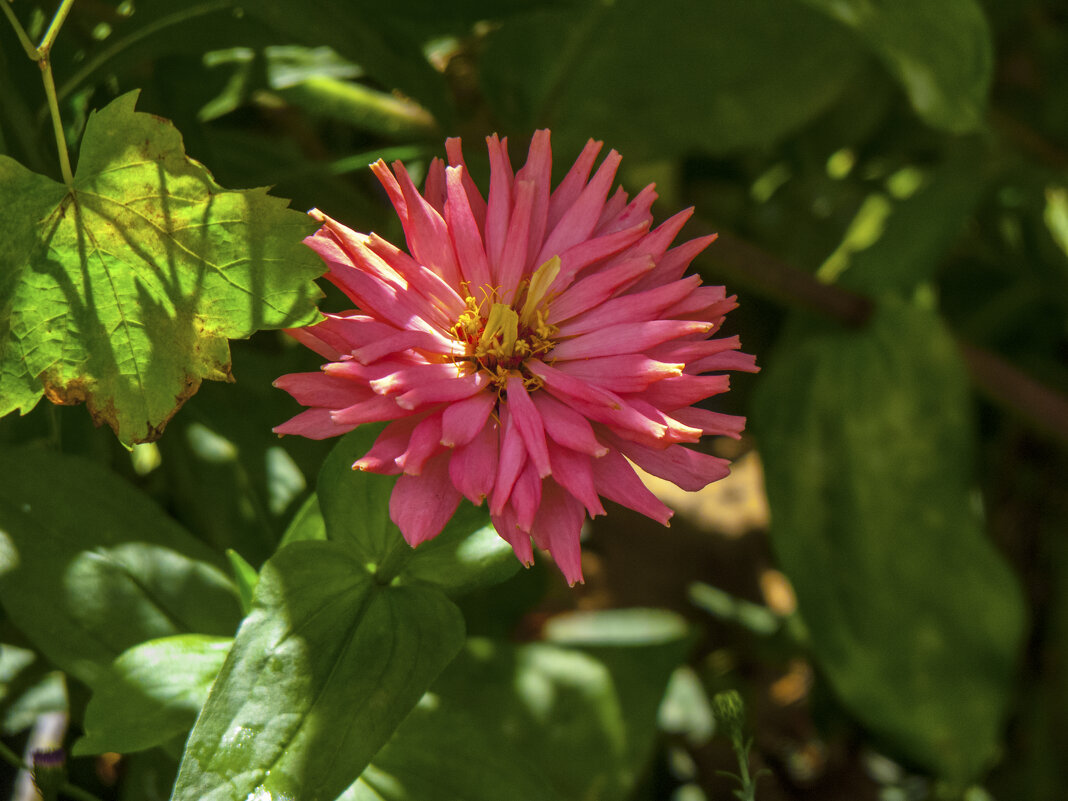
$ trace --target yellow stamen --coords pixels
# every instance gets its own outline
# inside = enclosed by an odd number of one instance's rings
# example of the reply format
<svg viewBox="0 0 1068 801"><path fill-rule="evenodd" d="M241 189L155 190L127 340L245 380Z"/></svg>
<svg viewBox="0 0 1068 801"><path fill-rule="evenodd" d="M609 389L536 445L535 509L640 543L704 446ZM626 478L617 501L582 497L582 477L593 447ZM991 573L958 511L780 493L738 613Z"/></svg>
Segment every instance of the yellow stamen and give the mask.
<svg viewBox="0 0 1068 801"><path fill-rule="evenodd" d="M525 300L519 318L520 322L530 328L534 328L536 319L540 320L540 314L539 307L553 282L559 274L561 267L561 261L559 256L554 256L536 269L531 277L527 290Z"/></svg>
<svg viewBox="0 0 1068 801"><path fill-rule="evenodd" d="M507 358L513 356L518 338L518 328L519 318L516 312L506 304L494 303L490 311L484 330L476 348L475 355L480 358L488 355L492 355L498 358Z"/></svg>

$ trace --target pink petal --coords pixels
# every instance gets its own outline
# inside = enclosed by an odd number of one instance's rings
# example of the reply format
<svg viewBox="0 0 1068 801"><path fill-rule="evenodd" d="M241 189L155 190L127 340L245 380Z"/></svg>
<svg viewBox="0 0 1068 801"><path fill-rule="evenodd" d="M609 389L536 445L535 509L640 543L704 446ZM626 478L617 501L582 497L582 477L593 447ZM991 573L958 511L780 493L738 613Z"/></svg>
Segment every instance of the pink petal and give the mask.
<svg viewBox="0 0 1068 801"><path fill-rule="evenodd" d="M655 185L651 184L643 189L628 205L615 215L603 215L596 231L599 235L625 229L639 223L651 223L652 219L651 208L658 196L655 190ZM624 203L627 196L623 195Z"/></svg>
<svg viewBox="0 0 1068 801"><path fill-rule="evenodd" d="M532 530L535 541L547 542L549 552L570 585L582 581L580 536L585 514L581 504L551 480L546 480L541 505Z"/></svg>
<svg viewBox="0 0 1068 801"><path fill-rule="evenodd" d="M689 297L700 283L698 275L642 292L636 292L636 285L626 294L610 299L593 309L563 322L559 325L559 336L573 336L601 329L622 319L637 322L663 318L665 309L674 309L684 300ZM688 319L704 320L700 315L692 315ZM644 283L644 279L640 279L638 283ZM665 315L670 318L676 315Z"/></svg>
<svg viewBox="0 0 1068 801"><path fill-rule="evenodd" d="M273 428L273 432L280 435L297 435L315 440L319 440L342 435L355 428L357 424L350 425L336 422L333 418L331 410L322 408L310 408L300 413L286 422Z"/></svg>
<svg viewBox="0 0 1068 801"><path fill-rule="evenodd" d="M515 183L515 199L505 243L496 267L496 281L500 288L500 298L505 303L511 303L522 279L527 271L527 257L528 241L535 187L532 181L521 181L517 179Z"/></svg>
<svg viewBox="0 0 1068 801"><path fill-rule="evenodd" d="M447 322L451 325L451 320L465 309L464 299L438 274L416 261L409 255L378 235L371 233L366 239L364 246L380 258L405 280L409 286L445 313Z"/></svg>
<svg viewBox="0 0 1068 801"><path fill-rule="evenodd" d="M400 473L401 469L396 463L396 459L407 450L411 434L420 421L418 415L390 422L377 437L371 449L352 465L353 469L380 474L392 475Z"/></svg>
<svg viewBox="0 0 1068 801"><path fill-rule="evenodd" d="M569 286L579 272L598 262L618 254L642 236L647 227L647 223L641 223L629 229L584 241L579 243L559 254L561 261L560 273L552 286L552 291L559 292ZM535 263L540 265L544 261Z"/></svg>
<svg viewBox="0 0 1068 801"><path fill-rule="evenodd" d="M711 325L706 322L673 320L658 320L645 322L617 324L579 335L559 343L549 354L550 358L560 360L588 358L637 352L672 339L693 334L703 334L710 330Z"/></svg>
<svg viewBox="0 0 1068 801"><path fill-rule="evenodd" d="M445 191L445 166L442 159L435 157L431 161L428 169L424 187L423 196L427 202L440 214L444 215Z"/></svg>
<svg viewBox="0 0 1068 801"><path fill-rule="evenodd" d="M334 423L339 426L348 426L348 430L363 423L387 421L406 416L411 412L398 406L391 397L377 396L369 400L357 403L345 408L331 412Z"/></svg>
<svg viewBox="0 0 1068 801"><path fill-rule="evenodd" d="M667 361L688 363L740 347L739 336L695 341L678 341L665 343L648 350L647 354L651 357Z"/></svg>
<svg viewBox="0 0 1068 801"><path fill-rule="evenodd" d="M640 393L654 382L682 374L683 364L661 362L639 354L628 354L621 356L612 356L557 362L556 369L576 378L595 384L600 387L616 393Z"/></svg>
<svg viewBox="0 0 1068 801"><path fill-rule="evenodd" d="M594 234L603 233L604 228L611 222L620 216L628 204L628 195L622 186L618 186L615 193L606 201L594 230Z"/></svg>
<svg viewBox="0 0 1068 801"><path fill-rule="evenodd" d="M480 232L484 230L487 206L486 202L474 181L471 177L463 158L461 144L461 140L457 138L448 138L445 144L450 167L462 167L462 185L467 197L467 201Z"/></svg>
<svg viewBox="0 0 1068 801"><path fill-rule="evenodd" d="M408 475L419 475L424 468L427 460L441 452L444 448L440 443L442 425L440 412L432 413L417 424L411 434L407 449L396 460L396 464Z"/></svg>
<svg viewBox="0 0 1068 801"><path fill-rule="evenodd" d="M759 372L760 368L756 365L755 356L737 351L729 351L709 356L687 365L687 372L698 373L727 370L754 373Z"/></svg>
<svg viewBox="0 0 1068 801"><path fill-rule="evenodd" d="M496 268L500 261L506 240L511 213L513 175L507 153L507 138L500 140L495 134L487 139L490 164L490 189L486 216L485 233L486 252L491 269L491 274L496 276Z"/></svg>
<svg viewBox="0 0 1068 801"><path fill-rule="evenodd" d="M422 473L417 476L401 475L395 485L390 498L390 517L400 530L406 541L414 547L440 533L455 512L462 497L450 481L448 468L449 454L444 453L426 463Z"/></svg>
<svg viewBox="0 0 1068 801"><path fill-rule="evenodd" d="M396 178L383 160L379 159L369 166L384 188L402 223L402 227L408 224L408 211L404 195Z"/></svg>
<svg viewBox="0 0 1068 801"><path fill-rule="evenodd" d="M532 202L528 237L529 243L523 262L534 267L540 266L533 263L545 236L550 199L552 158L551 154L550 133L546 128L535 132L531 141L526 164L516 175L516 182L531 181L534 185L534 194Z"/></svg>
<svg viewBox="0 0 1068 801"><path fill-rule="evenodd" d="M664 525L668 525L673 512L650 491L638 477L631 466L619 452L613 450L601 458L593 461L592 466L597 490L601 496L640 513Z"/></svg>
<svg viewBox="0 0 1068 801"><path fill-rule="evenodd" d="M445 214L459 262L463 280L469 282L469 289L476 290L480 287L493 285L492 279L479 226L469 203L469 198L462 185L466 174L462 167L451 167L446 171L447 195Z"/></svg>
<svg viewBox="0 0 1068 801"><path fill-rule="evenodd" d="M457 342L431 332L405 330L381 338L352 351L352 356L363 364L369 364L382 358L415 348L433 354L462 356L465 352L465 348Z"/></svg>
<svg viewBox="0 0 1068 801"><path fill-rule="evenodd" d="M679 245L667 251L659 261L657 269L643 280L635 289L643 290L659 284L671 282L682 277L694 258L712 243L717 238L717 234L712 234L694 239Z"/></svg>
<svg viewBox="0 0 1068 801"><path fill-rule="evenodd" d="M527 362L527 369L545 382L545 389L557 398L592 421L600 422L630 432L630 435L654 442L659 441L667 432L667 427L642 415L617 395L567 375L561 371L532 360Z"/></svg>
<svg viewBox="0 0 1068 801"><path fill-rule="evenodd" d="M478 393L488 384L488 379L482 371L468 375L441 379L420 384L407 391L396 399L397 404L406 409L414 409L427 404L459 401Z"/></svg>
<svg viewBox="0 0 1068 801"><path fill-rule="evenodd" d="M511 418L507 402L500 402L498 409L502 430L498 470L493 493L490 499L490 514L499 514L507 503L513 488L526 462L526 451L521 434Z"/></svg>
<svg viewBox="0 0 1068 801"><path fill-rule="evenodd" d="M522 378L513 373L507 381L507 397L512 421L519 430L531 459L540 477L548 476L551 471L548 452L546 446L544 427L539 413L523 384Z"/></svg>
<svg viewBox="0 0 1068 801"><path fill-rule="evenodd" d="M511 545L520 563L528 567L534 564L530 535L526 532L519 529L514 511L509 507L505 507L499 515L491 515L491 519L496 530L501 537Z"/></svg>
<svg viewBox="0 0 1068 801"><path fill-rule="evenodd" d="M721 435L739 439L746 423L745 417L720 413L696 407L688 407L675 410L671 412L672 416L685 425L700 429L704 435L709 436Z"/></svg>
<svg viewBox="0 0 1068 801"><path fill-rule="evenodd" d="M443 413L442 425L441 444L450 447L463 445L469 442L483 429L490 414L496 405L497 399L495 394L487 391L478 393L468 398L450 404Z"/></svg>
<svg viewBox="0 0 1068 801"><path fill-rule="evenodd" d="M549 321L554 324L597 306L654 268L655 264L651 258L642 256L634 259L626 259L608 269L602 269L573 283L550 304Z"/></svg>
<svg viewBox="0 0 1068 801"><path fill-rule="evenodd" d="M546 229L551 230L556 227L561 218L569 211L579 196L588 179L590 172L603 143L589 139L578 158L565 177L551 195Z"/></svg>
<svg viewBox="0 0 1068 801"><path fill-rule="evenodd" d="M728 391L730 379L727 375L697 376L687 374L676 378L667 378L648 387L642 395L646 402L663 410L670 411L692 405L711 396Z"/></svg>
<svg viewBox="0 0 1068 801"><path fill-rule="evenodd" d="M408 224L403 227L412 257L435 272L450 286L459 286L460 276L456 258L444 219L418 192L402 163L397 160L393 166L402 190L408 210Z"/></svg>
<svg viewBox="0 0 1068 801"><path fill-rule="evenodd" d="M603 456L608 449L596 439L592 426L586 418L544 391L533 394L533 400L541 416L547 435L557 443L571 449L596 457Z"/></svg>
<svg viewBox="0 0 1068 801"><path fill-rule="evenodd" d="M561 254L569 248L588 239L599 218L621 158L616 151L612 149L601 164L593 178L582 191L576 201L553 229L547 238L534 263L542 264L553 256Z"/></svg>
<svg viewBox="0 0 1068 801"><path fill-rule="evenodd" d="M682 489L688 491L698 491L710 483L729 475L729 461L679 445L673 445L661 450L617 439L616 444L620 452L650 474L674 483Z"/></svg>
<svg viewBox="0 0 1068 801"><path fill-rule="evenodd" d="M553 479L584 505L591 518L605 513L595 488L590 456L550 442L549 447Z"/></svg>
<svg viewBox="0 0 1068 801"><path fill-rule="evenodd" d="M454 449L449 468L451 480L456 488L474 504L479 505L493 490L497 473L499 449L499 425L490 419L468 444L459 446Z"/></svg>
<svg viewBox="0 0 1068 801"><path fill-rule="evenodd" d="M365 386L348 379L327 375L321 372L297 373L283 375L273 382L273 386L288 392L300 405L333 408L339 408L351 405L356 402L368 399L371 395Z"/></svg>
<svg viewBox="0 0 1068 801"><path fill-rule="evenodd" d="M521 472L512 489L509 499L509 504L516 513L516 523L520 530L527 532L531 530L542 496L542 483L532 462L528 461Z"/></svg>

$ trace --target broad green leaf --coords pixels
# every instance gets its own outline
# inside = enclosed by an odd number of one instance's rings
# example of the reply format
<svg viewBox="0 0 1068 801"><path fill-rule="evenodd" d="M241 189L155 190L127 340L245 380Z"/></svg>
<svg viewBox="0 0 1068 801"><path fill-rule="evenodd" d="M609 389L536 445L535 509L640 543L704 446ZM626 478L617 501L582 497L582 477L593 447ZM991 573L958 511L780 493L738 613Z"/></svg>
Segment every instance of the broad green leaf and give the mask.
<svg viewBox="0 0 1068 801"><path fill-rule="evenodd" d="M91 685L123 650L146 640L185 633L231 635L241 617L235 590L219 558L166 515L145 496L97 464L44 451L21 449L0 452L0 578L0 601L8 615L43 654L66 671Z"/></svg>
<svg viewBox="0 0 1068 801"><path fill-rule="evenodd" d="M317 494L313 493L306 500L298 510L287 528L280 543L280 548L292 542L304 540L326 540L326 534L325 525L320 508Z"/></svg>
<svg viewBox="0 0 1068 801"><path fill-rule="evenodd" d="M557 149L574 150L592 136L621 151L631 163L644 158L660 159L691 152L722 153L765 146L803 125L832 104L863 60L862 50L847 31L806 6L766 0L670 0L653 4L641 0L577 3L574 8L541 9L507 19L489 38L481 62L481 80L495 112L513 128L524 132L538 126L551 126Z"/></svg>
<svg viewBox="0 0 1068 801"><path fill-rule="evenodd" d="M542 768L514 745L501 739L496 723L456 708L442 709L440 698L432 692L426 695L355 783L337 801L497 801L508 797L530 801L565 801L569 798L553 788Z"/></svg>
<svg viewBox="0 0 1068 801"><path fill-rule="evenodd" d="M238 553L232 549L228 549L226 553L230 563L243 612L247 615L250 610L255 588L258 582L258 572Z"/></svg>
<svg viewBox="0 0 1068 801"><path fill-rule="evenodd" d="M892 2L873 2L869 0L803 0L809 5L819 9L856 31L904 87L915 110L931 125L956 133L971 131L979 127L984 117L993 66L993 44L990 30L981 4L975 0L896 0Z"/></svg>
<svg viewBox="0 0 1068 801"><path fill-rule="evenodd" d="M317 483L317 493L327 539L349 546L365 568L380 565L398 544L400 533L389 517L389 499L396 477L352 470L352 464L369 451L382 427L377 425L364 425L340 438L323 463Z"/></svg>
<svg viewBox="0 0 1068 801"><path fill-rule="evenodd" d="M137 93L127 93L88 118L72 188L30 172L10 158L0 157L0 376L0 414L30 411L43 394L57 404L86 403L95 421L109 424L124 444L157 439L170 417L205 379L231 380L228 339L247 337L257 330L302 325L314 320L318 291L311 279L323 271L321 262L300 243L315 223L261 189L233 191L218 186L203 166L185 156L180 133L165 119L134 111Z"/></svg>
<svg viewBox="0 0 1068 801"><path fill-rule="evenodd" d="M519 570L520 565L510 545L501 538L489 519L488 510L465 502L458 509L441 534L415 548L399 575L403 583L419 582L437 587L452 598L505 581ZM409 546L400 539L398 545Z"/></svg>
<svg viewBox="0 0 1068 801"><path fill-rule="evenodd" d="M156 639L137 645L121 654L96 684L84 717L85 735L73 745L74 755L97 754L107 752L130 753L161 745L191 729L234 639L192 634Z"/></svg>
<svg viewBox="0 0 1068 801"><path fill-rule="evenodd" d="M249 798L298 798L304 801L332 801L355 780L463 644L463 621L456 607L436 590L419 587L388 587L377 584L349 548L329 541L292 542L267 562L262 570L252 613L247 617L187 743L172 801L245 801Z"/></svg>
<svg viewBox="0 0 1068 801"><path fill-rule="evenodd" d="M352 470L352 464L369 450L382 427L362 426L341 438L324 462L317 486L318 505L323 523L316 522L316 511L310 500L299 512L286 535L286 541L317 536L321 524L327 539L346 544L370 570L382 568L402 582L430 584L453 596L501 582L515 573L519 565L510 546L496 533L485 510L465 503L456 512L441 534L413 549L405 542L399 530L389 517L389 500L396 478Z"/></svg>
<svg viewBox="0 0 1068 801"><path fill-rule="evenodd" d="M794 327L763 377L753 418L761 446L773 521L772 541L781 566L794 585L814 657L840 700L891 752L957 783L973 779L994 757L1025 625L1020 589L1004 561L985 538L970 483L972 447L967 378L953 343L933 313L889 299L863 332Z"/></svg>
<svg viewBox="0 0 1068 801"><path fill-rule="evenodd" d="M615 646L591 648L542 643L517 646L472 637L461 655L447 668L424 701L361 778L364 795L354 794L352 799L377 798L368 789L387 801L447 801L458 797L486 801L514 795L506 779L494 787L489 778L499 782L497 764L512 762L524 788L535 786L530 777L540 775L556 794L537 793L531 797L614 801L628 796L650 755L656 728L656 713L671 674L689 648L689 636L677 636L686 629L674 618L675 635L661 633L648 642L633 639ZM492 766L490 777L478 777L481 759L471 762L449 757L462 755L464 747L447 743L458 732L479 732L490 741L483 754ZM429 736L442 744L428 754L412 754ZM442 786L435 792L426 776L441 775ZM448 793L467 786L479 789L468 796ZM485 740L481 735L473 741L481 747ZM411 762L416 766L414 774L407 771Z"/></svg>

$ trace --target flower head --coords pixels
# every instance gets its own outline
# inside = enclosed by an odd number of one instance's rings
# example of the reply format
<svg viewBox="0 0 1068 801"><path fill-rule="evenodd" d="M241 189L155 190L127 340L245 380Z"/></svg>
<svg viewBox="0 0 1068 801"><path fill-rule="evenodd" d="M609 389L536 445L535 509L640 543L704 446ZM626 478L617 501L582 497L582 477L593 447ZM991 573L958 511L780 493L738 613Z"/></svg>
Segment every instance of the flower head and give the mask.
<svg viewBox="0 0 1068 801"><path fill-rule="evenodd" d="M329 265L327 276L357 307L291 334L328 360L321 372L284 375L274 383L309 408L274 430L319 439L342 434L366 422L391 421L354 468L400 476L391 495L390 514L411 546L438 535L464 497L479 505L486 500L495 527L525 565L532 563L532 542L550 553L570 583L581 580L579 533L585 517L603 514L604 497L666 524L672 513L641 483L630 463L691 491L727 475L727 462L685 446L707 435L739 436L745 419L699 408L694 404L728 389L727 370L756 370L753 357L739 352L737 337L710 339L736 299L684 272L693 258L715 239L711 235L670 247L692 211L684 211L651 229L652 185L630 199L621 187L609 196L620 157L614 150L593 170L602 143L590 141L562 181L552 189L549 131L535 133L525 166L513 174L505 140L488 137L491 183L485 200L466 169L458 138L446 141L449 165L434 159L421 194L400 162L371 165L400 217L408 247L407 253L374 234L358 234L318 211L311 212L324 226L306 241Z"/></svg>

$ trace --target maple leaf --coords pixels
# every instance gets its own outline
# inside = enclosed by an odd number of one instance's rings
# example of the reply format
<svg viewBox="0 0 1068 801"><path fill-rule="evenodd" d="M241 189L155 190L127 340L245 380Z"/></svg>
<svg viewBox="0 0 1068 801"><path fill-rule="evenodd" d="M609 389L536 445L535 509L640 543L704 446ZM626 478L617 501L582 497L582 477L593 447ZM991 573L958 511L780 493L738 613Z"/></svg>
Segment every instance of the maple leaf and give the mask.
<svg viewBox="0 0 1068 801"><path fill-rule="evenodd" d="M313 281L323 270L321 261L301 243L316 223L263 188L238 191L221 188L204 166L186 156L180 132L167 120L134 110L138 92L130 92L89 116L72 187L32 172L10 158L0 155L0 415L30 411L43 395L60 405L85 402L96 424L108 423L124 444L157 439L169 419L205 379L231 380L228 339L247 337L257 330L299 326L315 321L319 292Z"/></svg>

